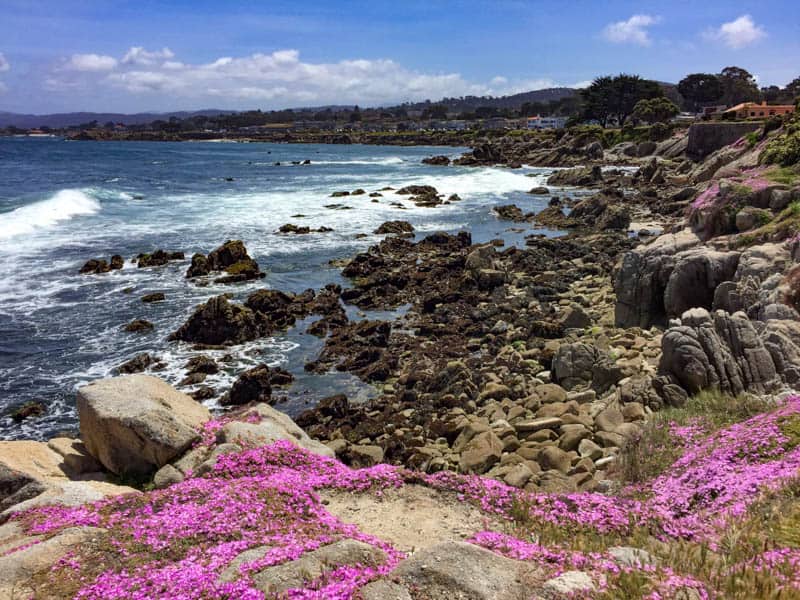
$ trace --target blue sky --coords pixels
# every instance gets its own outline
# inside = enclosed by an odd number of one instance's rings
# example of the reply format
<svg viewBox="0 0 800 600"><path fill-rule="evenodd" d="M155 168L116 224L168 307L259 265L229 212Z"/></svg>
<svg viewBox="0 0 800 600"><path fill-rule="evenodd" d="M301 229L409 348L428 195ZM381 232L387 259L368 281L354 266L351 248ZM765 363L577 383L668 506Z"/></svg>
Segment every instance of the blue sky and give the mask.
<svg viewBox="0 0 800 600"><path fill-rule="evenodd" d="M800 2L785 0L750 2L722 0L656 2L602 1L444 0L300 1L118 1L80 0L70 1L0 0L0 110L40 113L83 110L135 112L209 108L244 109L354 103L376 105L469 94L504 94L557 85L580 86L597 75L627 72L674 83L689 72L716 72L728 65L742 66L755 74L762 85L783 84L800 75Z"/></svg>

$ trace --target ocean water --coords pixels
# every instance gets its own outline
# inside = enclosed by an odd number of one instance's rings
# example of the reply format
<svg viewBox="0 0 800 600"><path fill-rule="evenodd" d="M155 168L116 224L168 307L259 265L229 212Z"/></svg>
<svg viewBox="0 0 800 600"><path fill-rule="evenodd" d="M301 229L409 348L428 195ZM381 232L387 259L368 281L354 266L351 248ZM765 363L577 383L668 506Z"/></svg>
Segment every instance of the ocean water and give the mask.
<svg viewBox="0 0 800 600"><path fill-rule="evenodd" d="M328 261L350 256L381 240L371 232L385 220L404 219L415 225L418 238L434 231L471 231L474 243L500 237L508 244L521 244L524 236L539 230L523 225L525 232L510 231L518 225L496 220L491 207L512 202L529 212L544 208L548 198L524 193L544 182L550 170L428 166L420 159L435 154L460 155L460 148L214 143L69 142L54 138L0 138L0 439L45 438L76 428L75 389L89 381L110 375L115 367L141 352L152 352L168 364L159 375L176 384L185 376L184 364L196 353L187 345L165 340L187 317L197 304L226 291L241 299L262 286L296 293L332 282L348 284ZM321 398L342 391L356 399L369 397L374 391L347 374L308 375L302 365L315 358L323 343L298 329L222 351L204 352L222 361L223 369L205 382L223 393L241 371L261 362L289 369L297 377L282 408L292 415ZM267 276L261 280L243 284L200 287L183 277L193 252L209 252L227 239L242 239ZM331 191L364 188L367 192L409 184L430 184L446 195L457 193L463 201L436 208L421 208L388 191L374 204L367 195L330 199ZM187 259L161 267L139 269L129 259L158 248L185 251ZM126 260L124 269L101 275L79 275L78 270L89 258L107 258L120 253ZM14 424L9 409L30 400L42 401L47 407L45 416ZM275 233L283 223L334 228L331 233L289 236ZM136 317L154 322L155 330L144 334L125 333L122 327ZM144 304L140 298L150 292L165 292L166 302ZM344 203L350 210L326 209L325 204ZM309 158L311 165L291 165ZM389 205L401 201L406 210ZM364 316L350 309L352 318Z"/></svg>

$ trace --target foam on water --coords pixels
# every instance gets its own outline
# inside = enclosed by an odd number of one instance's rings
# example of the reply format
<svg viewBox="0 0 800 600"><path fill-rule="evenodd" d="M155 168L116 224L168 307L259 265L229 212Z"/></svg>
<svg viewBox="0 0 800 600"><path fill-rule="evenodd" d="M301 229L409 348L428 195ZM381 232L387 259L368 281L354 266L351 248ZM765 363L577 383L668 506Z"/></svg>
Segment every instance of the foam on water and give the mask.
<svg viewBox="0 0 800 600"><path fill-rule="evenodd" d="M0 214L0 239L5 240L15 237L33 233L39 230L51 228L63 221L67 221L76 216L94 214L102 210L99 202L85 191L77 189L65 189L57 192L50 198Z"/></svg>

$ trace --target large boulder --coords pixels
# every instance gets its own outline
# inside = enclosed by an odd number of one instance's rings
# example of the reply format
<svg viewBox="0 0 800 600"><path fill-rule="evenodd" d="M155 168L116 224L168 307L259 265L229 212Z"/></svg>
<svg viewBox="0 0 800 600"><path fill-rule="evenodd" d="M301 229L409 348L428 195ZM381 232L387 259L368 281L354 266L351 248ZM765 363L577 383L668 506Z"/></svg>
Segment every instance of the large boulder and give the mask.
<svg viewBox="0 0 800 600"><path fill-rule="evenodd" d="M622 370L614 364L609 354L592 345L582 342L560 344L552 363L552 374L555 381L566 390L571 390L578 387L590 386L598 392L604 392L623 378Z"/></svg>
<svg viewBox="0 0 800 600"><path fill-rule="evenodd" d="M386 579L401 587L393 592L390 598L404 598L400 590L413 590L414 597L439 599L458 598L473 600L512 600L529 597L534 586L539 580L539 569L536 565L503 557L489 550L463 542L446 542L422 549L403 562L383 580L369 584L361 591L366 599L387 598L382 594L376 594L376 590L384 590Z"/></svg>
<svg viewBox="0 0 800 600"><path fill-rule="evenodd" d="M47 442L27 441L0 441L0 522L11 514L44 504L76 505L101 499L106 496L135 492L132 488L107 483L104 473L99 472L102 467L90 454L82 441L67 438L55 438Z"/></svg>
<svg viewBox="0 0 800 600"><path fill-rule="evenodd" d="M705 309L697 308L685 312L679 320L665 332L662 338L662 354L658 370L692 395L704 389L715 388L731 394L739 394L744 392L765 393L775 390L781 382L774 360L753 324L743 312L731 314L721 311L711 314Z"/></svg>
<svg viewBox="0 0 800 600"><path fill-rule="evenodd" d="M311 438L287 415L266 404L259 404L245 414L243 418L252 417L258 418L258 422L251 422L247 420L230 422L224 425L217 435L217 441L222 444L231 443L246 447L265 445L281 440L287 440L300 447L323 456L334 457L334 451L327 446Z"/></svg>
<svg viewBox="0 0 800 600"><path fill-rule="evenodd" d="M254 311L247 307L232 303L223 294L210 299L205 303L198 306L195 311L183 325L171 335L169 339L211 345L238 344L258 338L264 333L264 323Z"/></svg>
<svg viewBox="0 0 800 600"><path fill-rule="evenodd" d="M165 382L155 377L137 374L99 380L78 389L77 404L82 439L90 453L100 461L106 469L117 474L144 475L151 473L180 455L198 439L199 427L211 417L209 411L190 397L176 390Z"/></svg>

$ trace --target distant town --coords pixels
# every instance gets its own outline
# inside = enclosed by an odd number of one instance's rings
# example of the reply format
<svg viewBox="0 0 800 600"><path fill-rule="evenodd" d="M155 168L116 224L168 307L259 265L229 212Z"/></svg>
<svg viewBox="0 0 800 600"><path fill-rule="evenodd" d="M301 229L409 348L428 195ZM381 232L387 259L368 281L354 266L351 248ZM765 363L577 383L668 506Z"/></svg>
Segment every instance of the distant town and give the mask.
<svg viewBox="0 0 800 600"><path fill-rule="evenodd" d="M753 76L741 67L727 67L718 74L697 73L688 75L676 85L648 80L632 75L598 77L586 89L556 88L502 97L475 97L445 98L438 102L407 103L392 107L364 108L349 106L232 112L212 111L166 116L145 122L132 122L123 115L116 119L68 123L70 115L63 115L59 124L22 127L12 123L0 130L0 135L37 136L60 136L76 140L165 140L218 139L236 141L318 141L333 142L362 141L424 143L430 134L440 134L436 141L443 143L458 143L478 133L554 130L580 125L596 125L606 128L661 124L674 126L701 120L742 120L778 117L794 112L796 99L800 94L800 77L784 86L758 87ZM5 115L5 122L13 121L13 116ZM37 118L27 114L26 121Z"/></svg>

